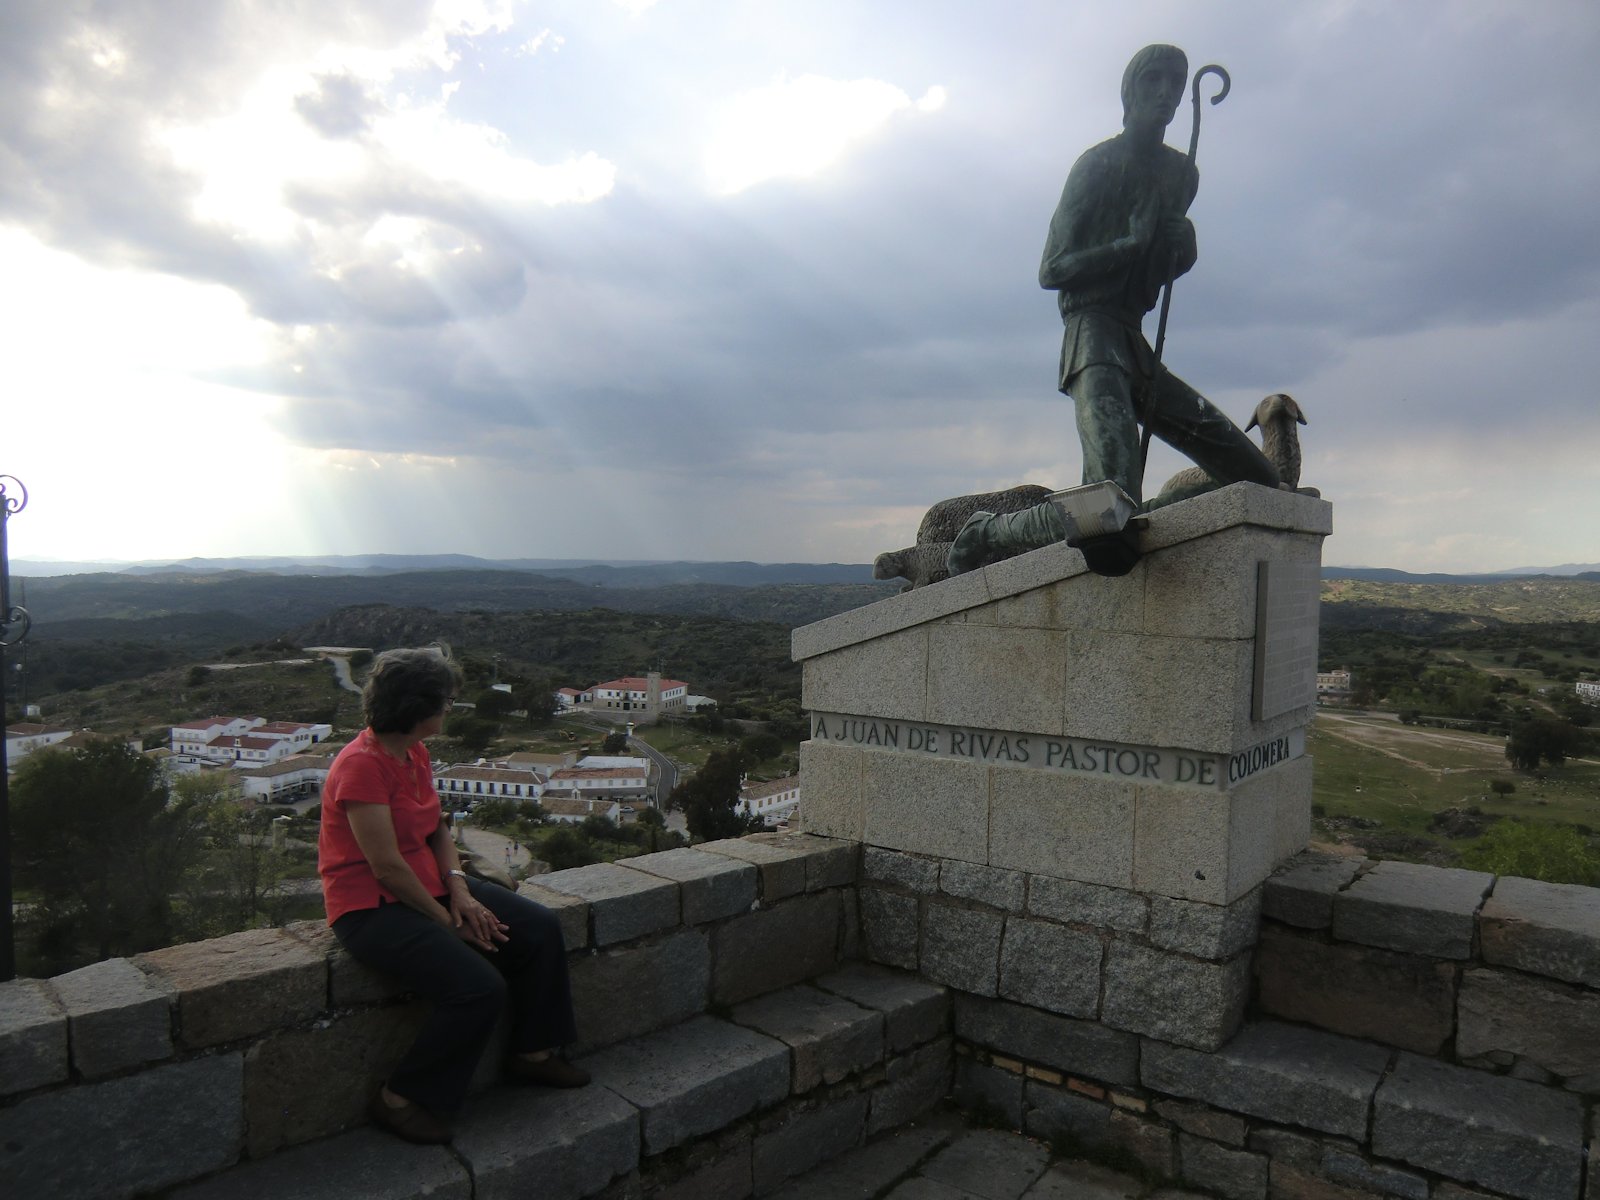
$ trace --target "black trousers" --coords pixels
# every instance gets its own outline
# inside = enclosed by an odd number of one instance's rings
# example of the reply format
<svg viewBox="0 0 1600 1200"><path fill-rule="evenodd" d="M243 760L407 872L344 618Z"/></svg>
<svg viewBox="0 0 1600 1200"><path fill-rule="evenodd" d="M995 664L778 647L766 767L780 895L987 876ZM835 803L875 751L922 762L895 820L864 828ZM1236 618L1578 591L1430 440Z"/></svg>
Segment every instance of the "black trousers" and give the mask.
<svg viewBox="0 0 1600 1200"><path fill-rule="evenodd" d="M441 1115L453 1115L461 1108L478 1061L508 1000L513 1013L512 1053L525 1053L555 1048L576 1039L563 935L557 917L545 907L491 883L469 878L470 893L507 925L508 941L489 954L472 947L449 930L401 902L343 914L331 926L339 940L359 962L393 977L435 1005L413 1044L387 1082L393 1092Z"/></svg>

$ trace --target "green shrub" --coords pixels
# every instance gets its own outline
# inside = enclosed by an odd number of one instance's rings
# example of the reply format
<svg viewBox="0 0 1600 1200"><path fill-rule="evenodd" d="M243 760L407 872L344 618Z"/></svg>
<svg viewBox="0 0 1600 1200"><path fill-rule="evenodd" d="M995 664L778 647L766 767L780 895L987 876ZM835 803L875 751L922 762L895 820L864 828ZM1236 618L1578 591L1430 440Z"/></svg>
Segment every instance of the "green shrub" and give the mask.
<svg viewBox="0 0 1600 1200"><path fill-rule="evenodd" d="M1480 841L1462 854L1461 865L1471 869L1556 883L1600 885L1600 857L1577 831L1567 827L1507 820L1492 827Z"/></svg>

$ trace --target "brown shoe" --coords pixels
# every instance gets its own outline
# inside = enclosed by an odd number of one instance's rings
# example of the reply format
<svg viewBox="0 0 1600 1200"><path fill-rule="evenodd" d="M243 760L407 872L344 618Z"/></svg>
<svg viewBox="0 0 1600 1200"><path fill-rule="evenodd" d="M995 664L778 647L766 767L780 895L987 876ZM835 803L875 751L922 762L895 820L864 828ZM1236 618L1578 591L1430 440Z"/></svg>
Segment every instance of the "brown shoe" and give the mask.
<svg viewBox="0 0 1600 1200"><path fill-rule="evenodd" d="M508 1060L508 1075L515 1082L533 1085L560 1088L576 1088L586 1086L591 1080L590 1073L556 1054L552 1054L546 1058L535 1062L519 1056L514 1056Z"/></svg>
<svg viewBox="0 0 1600 1200"><path fill-rule="evenodd" d="M442 1144L450 1142L453 1135L449 1126L434 1117L418 1104L408 1101L401 1108L395 1108L386 1103L380 1090L369 1106L369 1114L374 1123L413 1143L424 1144Z"/></svg>

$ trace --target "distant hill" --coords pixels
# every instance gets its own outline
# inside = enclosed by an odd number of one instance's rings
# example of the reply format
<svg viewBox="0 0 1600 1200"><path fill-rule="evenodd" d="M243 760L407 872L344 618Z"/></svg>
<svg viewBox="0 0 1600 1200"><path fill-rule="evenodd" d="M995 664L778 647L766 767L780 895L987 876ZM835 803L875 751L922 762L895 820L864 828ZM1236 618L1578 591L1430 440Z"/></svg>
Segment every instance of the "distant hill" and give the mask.
<svg viewBox="0 0 1600 1200"><path fill-rule="evenodd" d="M612 587L658 586L663 584L708 582L740 586L798 583L871 583L872 567L866 564L838 564L572 559L486 559L468 555L370 555L299 556L262 556L117 563L61 562L19 559L11 563L15 577L42 578L84 574L153 575L211 575L234 572L260 573L291 576L370 575L443 571L525 571Z"/></svg>
<svg viewBox="0 0 1600 1200"><path fill-rule="evenodd" d="M1481 583L1414 581L1371 580L1352 578L1325 580L1322 589L1322 621L1325 626L1380 629L1416 633L1483 628L1502 625L1600 621L1600 577L1495 578Z"/></svg>
<svg viewBox="0 0 1600 1200"><path fill-rule="evenodd" d="M1417 573L1388 568L1344 567L1324 566L1321 570L1322 580L1356 579L1376 582L1449 584L1464 585L1507 582L1512 579L1558 577L1571 577L1600 580L1600 565L1575 565L1571 568L1528 569L1524 570L1475 574Z"/></svg>

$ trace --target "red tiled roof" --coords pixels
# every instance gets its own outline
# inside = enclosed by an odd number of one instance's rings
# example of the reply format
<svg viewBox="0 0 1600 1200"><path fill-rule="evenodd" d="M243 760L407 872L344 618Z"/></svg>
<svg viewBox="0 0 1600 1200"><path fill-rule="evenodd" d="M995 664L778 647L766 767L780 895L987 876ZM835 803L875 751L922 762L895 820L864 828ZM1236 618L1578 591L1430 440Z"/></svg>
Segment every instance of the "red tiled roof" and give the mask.
<svg viewBox="0 0 1600 1200"><path fill-rule="evenodd" d="M7 726L6 730L7 736L38 736L57 733L71 733L70 727L53 726L36 723L18 723Z"/></svg>
<svg viewBox="0 0 1600 1200"><path fill-rule="evenodd" d="M800 781L798 776L790 776L784 778L762 783L752 783L741 790L741 798L749 800L759 800L786 790L797 788Z"/></svg>
<svg viewBox="0 0 1600 1200"><path fill-rule="evenodd" d="M607 779L616 778L641 778L646 776L647 772L646 768L584 768L572 767L557 770L549 776L552 784L559 780Z"/></svg>
<svg viewBox="0 0 1600 1200"><path fill-rule="evenodd" d="M647 692L649 686L647 678L637 677L624 677L619 679L597 684L591 690L597 691L602 689ZM659 686L663 692L676 688L684 688L688 685L681 681L662 679Z"/></svg>

